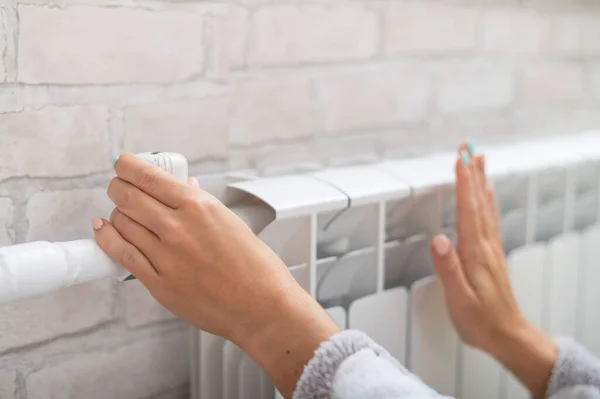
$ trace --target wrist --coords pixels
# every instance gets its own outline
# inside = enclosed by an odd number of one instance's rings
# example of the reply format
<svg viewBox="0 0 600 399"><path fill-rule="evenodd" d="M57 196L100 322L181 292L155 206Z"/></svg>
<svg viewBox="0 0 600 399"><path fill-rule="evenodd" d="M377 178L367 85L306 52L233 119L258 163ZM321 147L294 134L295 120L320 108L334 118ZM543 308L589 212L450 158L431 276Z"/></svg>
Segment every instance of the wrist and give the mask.
<svg viewBox="0 0 600 399"><path fill-rule="evenodd" d="M512 324L512 328L504 333L500 334L489 352L529 389L535 398L541 398L545 397L547 387L558 353L557 345L541 329L521 318L518 322Z"/></svg>
<svg viewBox="0 0 600 399"><path fill-rule="evenodd" d="M297 382L300 378L304 369L322 342L326 341L340 330L322 307L299 286L293 286L282 294L269 310L268 318L263 321L260 327L235 343L253 358L266 372L284 397L291 397Z"/></svg>

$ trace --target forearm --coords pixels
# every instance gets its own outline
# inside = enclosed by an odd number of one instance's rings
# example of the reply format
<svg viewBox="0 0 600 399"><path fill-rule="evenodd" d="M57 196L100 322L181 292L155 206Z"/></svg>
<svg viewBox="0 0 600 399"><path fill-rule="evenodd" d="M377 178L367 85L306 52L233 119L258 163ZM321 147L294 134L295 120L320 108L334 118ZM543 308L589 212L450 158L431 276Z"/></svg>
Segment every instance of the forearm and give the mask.
<svg viewBox="0 0 600 399"><path fill-rule="evenodd" d="M525 322L519 326L515 326L508 332L498 337L490 352L501 363L517 378L527 387L536 399L541 399L546 397L548 384L558 355L557 345L541 330L529 323Z"/></svg>
<svg viewBox="0 0 600 399"><path fill-rule="evenodd" d="M524 323L498 339L489 352L498 360L525 385L536 399L560 397L600 397L600 360L591 355L587 350L570 339L564 338L554 341L540 329L528 323ZM574 394L577 389L589 390L598 396L578 396Z"/></svg>
<svg viewBox="0 0 600 399"><path fill-rule="evenodd" d="M319 304L299 287L293 287L286 294L269 309L267 318L252 336L240 339L240 346L263 368L279 391L285 398L291 398L298 381L307 365L321 344L340 331L337 326Z"/></svg>

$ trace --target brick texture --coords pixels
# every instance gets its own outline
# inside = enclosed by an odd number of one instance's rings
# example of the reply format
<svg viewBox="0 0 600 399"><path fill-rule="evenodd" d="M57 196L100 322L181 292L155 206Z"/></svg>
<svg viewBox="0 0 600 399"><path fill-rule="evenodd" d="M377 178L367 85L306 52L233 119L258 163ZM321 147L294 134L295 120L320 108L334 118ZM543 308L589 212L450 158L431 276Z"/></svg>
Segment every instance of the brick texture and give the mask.
<svg viewBox="0 0 600 399"><path fill-rule="evenodd" d="M564 101L573 101L581 98L584 94L585 86L583 69L580 65L573 63L559 62L561 63L549 63L529 65L525 68L521 76L523 101L527 103L534 104L554 103Z"/></svg>
<svg viewBox="0 0 600 399"><path fill-rule="evenodd" d="M13 203L10 199L4 198L0 198L0 246L8 245L12 243L14 238L14 231L12 225L13 225L14 207Z"/></svg>
<svg viewBox="0 0 600 399"><path fill-rule="evenodd" d="M49 106L39 110L27 110L14 114L0 114L0 135L3 139L3 144L0 148L0 180L16 176L61 177L77 176L109 169L111 164L111 145L107 128L108 115L105 107L97 106L83 106L63 107Z"/></svg>
<svg viewBox="0 0 600 399"><path fill-rule="evenodd" d="M242 68L246 63L246 46L249 28L249 12L245 9L239 8L235 8L222 17L214 17L209 19L207 29L209 33L210 44L210 59L207 72L208 77L213 79L222 80L226 79L230 70L236 70Z"/></svg>
<svg viewBox="0 0 600 399"><path fill-rule="evenodd" d="M130 281L123 285L126 315L126 322L129 327L139 327L150 324L173 319L175 316L163 307L153 298L145 287L138 281Z"/></svg>
<svg viewBox="0 0 600 399"><path fill-rule="evenodd" d="M320 109L324 129L328 132L341 132L365 129L394 127L405 123L419 121L425 117L430 95L430 80L427 74L415 69L391 68L391 71L372 71L361 73L352 73L336 76L332 76L322 80L318 86L321 97Z"/></svg>
<svg viewBox="0 0 600 399"><path fill-rule="evenodd" d="M479 16L475 9L458 6L438 4L426 1L414 1L410 2L391 2L384 12L385 26L384 47L387 55L425 55L448 54L458 52L465 52L475 48L477 41L477 27Z"/></svg>
<svg viewBox="0 0 600 399"><path fill-rule="evenodd" d="M10 349L37 343L43 343L66 334L71 334L94 327L101 323L111 320L113 306L112 283L110 279L71 287L40 298L36 298L4 306L0 320L0 352Z"/></svg>
<svg viewBox="0 0 600 399"><path fill-rule="evenodd" d="M300 81L262 82L243 82L236 84L232 91L230 139L233 145L249 145L267 142L273 140L297 139L314 135L314 124L312 112L311 91L308 81Z"/></svg>
<svg viewBox="0 0 600 399"><path fill-rule="evenodd" d="M267 6L255 12L252 18L249 52L249 64L254 65L284 65L296 63L323 62L333 61L367 59L375 54L378 38L377 19L374 13L361 6L306 6L279 5L275 6Z"/></svg>
<svg viewBox="0 0 600 399"><path fill-rule="evenodd" d="M594 14L581 14L567 15L558 17L552 37L555 51L560 54L566 55L577 56L596 55L600 54L600 15Z"/></svg>
<svg viewBox="0 0 600 399"><path fill-rule="evenodd" d="M149 104L132 107L125 110L125 149L132 152L155 151L170 151L183 153L191 161L207 158L221 158L226 157L228 148L228 100L224 96L191 101Z"/></svg>
<svg viewBox="0 0 600 399"><path fill-rule="evenodd" d="M4 28L3 24L0 21L0 55L4 53L6 48L6 44ZM5 64L4 57L0 57L0 82L4 81L6 77L6 68ZM3 10L4 9L0 8L0 20L1 21L3 14Z"/></svg>
<svg viewBox="0 0 600 399"><path fill-rule="evenodd" d="M47 240L64 241L93 237L93 231L90 220L94 217L104 217L108 218L114 206L108 198L104 189L85 190L81 189L56 192L49 192L37 193L30 198L27 206L26 213L29 220L29 229L27 235L27 241Z"/></svg>
<svg viewBox="0 0 600 399"><path fill-rule="evenodd" d="M508 107L515 96L515 80L513 71L508 67L501 65L476 62L449 62L435 65L435 84L437 89L435 102L438 110L442 113L456 113L474 111L501 109Z"/></svg>
<svg viewBox="0 0 600 399"><path fill-rule="evenodd" d="M596 63L589 66L588 71L590 82L590 91L592 96L596 99L600 99L600 63Z"/></svg>
<svg viewBox="0 0 600 399"><path fill-rule="evenodd" d="M69 7L65 10L43 7L19 6L20 23L19 40L19 80L28 83L107 83L130 82L165 82L186 79L201 72L203 57L202 37L203 33L202 17L191 12L148 12L114 8L84 7Z"/></svg>
<svg viewBox="0 0 600 399"><path fill-rule="evenodd" d="M16 384L16 372L12 371L5 371L0 373L0 397L4 398L9 399L15 398L16 390L17 389Z"/></svg>
<svg viewBox="0 0 600 399"><path fill-rule="evenodd" d="M30 374L26 380L26 387L29 397L55 399L62 398L111 399L126 399L145 398L182 385L188 381L189 354L188 349L188 333L171 333L163 337L141 339L115 350L108 350L100 352L89 352Z"/></svg>
<svg viewBox="0 0 600 399"><path fill-rule="evenodd" d="M542 54L550 51L550 45L552 22L552 15L533 11L512 11L502 10L500 11L491 11L484 14L482 27L484 31L483 38L483 49L488 51L504 53L529 54Z"/></svg>

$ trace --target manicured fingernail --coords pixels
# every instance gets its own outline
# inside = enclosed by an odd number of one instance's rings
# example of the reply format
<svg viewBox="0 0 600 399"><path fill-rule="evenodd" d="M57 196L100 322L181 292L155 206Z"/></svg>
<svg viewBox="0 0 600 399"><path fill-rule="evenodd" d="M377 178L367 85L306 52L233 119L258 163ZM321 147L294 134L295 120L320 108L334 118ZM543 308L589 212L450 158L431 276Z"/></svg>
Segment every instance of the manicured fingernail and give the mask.
<svg viewBox="0 0 600 399"><path fill-rule="evenodd" d="M468 152L462 149L460 153L464 163L468 168L471 164L471 158Z"/></svg>
<svg viewBox="0 0 600 399"><path fill-rule="evenodd" d="M449 252L451 247L451 243L449 239L444 235L439 235L434 238L432 242L434 251L435 251L438 256L445 256Z"/></svg>
<svg viewBox="0 0 600 399"><path fill-rule="evenodd" d="M469 139L468 141L467 139L467 146L468 150L471 155L475 154L475 150L476 148L474 143L473 140Z"/></svg>
<svg viewBox="0 0 600 399"><path fill-rule="evenodd" d="M114 169L118 160L120 156L118 156L114 158L113 163L113 169Z"/></svg>
<svg viewBox="0 0 600 399"><path fill-rule="evenodd" d="M104 222L102 219L98 218L93 218L92 221L92 225L93 229L97 231L99 230L103 227L104 223Z"/></svg>

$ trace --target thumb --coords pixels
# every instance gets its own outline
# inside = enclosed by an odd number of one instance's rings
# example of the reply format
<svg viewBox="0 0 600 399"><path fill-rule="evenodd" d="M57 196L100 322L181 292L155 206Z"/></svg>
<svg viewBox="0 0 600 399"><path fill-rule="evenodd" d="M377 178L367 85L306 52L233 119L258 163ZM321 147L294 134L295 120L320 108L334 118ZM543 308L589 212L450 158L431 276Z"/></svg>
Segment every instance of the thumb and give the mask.
<svg viewBox="0 0 600 399"><path fill-rule="evenodd" d="M457 295L463 297L472 294L471 288L465 276L461 262L449 238L444 235L438 235L432 240L431 245L432 259L437 272L448 295L453 296Z"/></svg>

